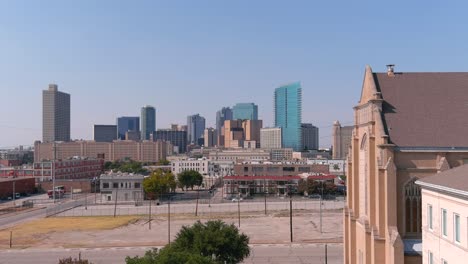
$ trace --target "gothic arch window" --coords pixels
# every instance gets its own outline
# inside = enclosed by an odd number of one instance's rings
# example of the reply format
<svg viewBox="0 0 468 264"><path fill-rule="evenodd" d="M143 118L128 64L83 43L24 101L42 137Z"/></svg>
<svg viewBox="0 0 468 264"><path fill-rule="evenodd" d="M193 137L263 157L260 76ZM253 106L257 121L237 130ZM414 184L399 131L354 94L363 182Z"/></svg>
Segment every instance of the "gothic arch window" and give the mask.
<svg viewBox="0 0 468 264"><path fill-rule="evenodd" d="M359 194L360 205L361 211L362 209L367 216L368 214L368 194L367 190L368 182L368 149L367 134L364 134L361 140L359 155L359 159L360 166L359 170L361 172L359 173L360 177L359 182L359 190L360 196Z"/></svg>
<svg viewBox="0 0 468 264"><path fill-rule="evenodd" d="M421 234L421 190L419 186L414 183L418 179L413 179L407 183L404 188L405 206L405 230L408 235L414 234Z"/></svg>

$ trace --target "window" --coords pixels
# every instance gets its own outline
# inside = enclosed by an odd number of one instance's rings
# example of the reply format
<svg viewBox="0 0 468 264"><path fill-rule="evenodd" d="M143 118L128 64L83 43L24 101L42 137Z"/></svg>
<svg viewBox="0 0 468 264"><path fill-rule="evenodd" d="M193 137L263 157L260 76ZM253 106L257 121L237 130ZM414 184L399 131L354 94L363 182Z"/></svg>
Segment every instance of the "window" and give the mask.
<svg viewBox="0 0 468 264"><path fill-rule="evenodd" d="M454 238L455 242L461 243L460 242L460 216L458 214L454 214Z"/></svg>
<svg viewBox="0 0 468 264"><path fill-rule="evenodd" d="M140 188L141 185L139 184L141 183L135 182L134 184L134 188Z"/></svg>
<svg viewBox="0 0 468 264"><path fill-rule="evenodd" d="M119 186L119 184L117 183L113 183L113 188L118 188Z"/></svg>
<svg viewBox="0 0 468 264"><path fill-rule="evenodd" d="M429 229L432 230L433 230L433 216L432 205L429 205L428 203L427 219L427 224Z"/></svg>
<svg viewBox="0 0 468 264"><path fill-rule="evenodd" d="M103 183L103 187L102 188L104 189L109 188L109 183Z"/></svg>
<svg viewBox="0 0 468 264"><path fill-rule="evenodd" d="M421 231L421 190L419 186L415 184L415 178L405 185L405 190L404 188L405 196L405 228L407 233L414 234L419 234Z"/></svg>
<svg viewBox="0 0 468 264"><path fill-rule="evenodd" d="M287 171L292 172L294 171L294 167L283 167L283 171Z"/></svg>
<svg viewBox="0 0 468 264"><path fill-rule="evenodd" d="M430 250L428 253L428 263L430 264L434 264L433 259L433 254Z"/></svg>
<svg viewBox="0 0 468 264"><path fill-rule="evenodd" d="M442 234L443 236L447 236L447 211L444 209L442 209L442 220L441 218L442 226Z"/></svg>
<svg viewBox="0 0 468 264"><path fill-rule="evenodd" d="M441 264L448 264L448 261L442 258L441 260Z"/></svg>

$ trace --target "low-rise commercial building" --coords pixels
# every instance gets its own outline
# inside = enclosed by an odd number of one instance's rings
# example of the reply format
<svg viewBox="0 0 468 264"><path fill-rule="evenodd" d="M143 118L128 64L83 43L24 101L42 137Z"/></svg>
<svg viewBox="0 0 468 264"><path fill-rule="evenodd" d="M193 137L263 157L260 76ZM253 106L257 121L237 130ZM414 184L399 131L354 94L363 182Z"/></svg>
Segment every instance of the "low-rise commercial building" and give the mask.
<svg viewBox="0 0 468 264"><path fill-rule="evenodd" d="M256 149L249 149L247 150L239 149L237 150L214 150L209 152L208 156L210 160L227 160L236 162L249 161L268 161L270 158L270 153L268 150Z"/></svg>
<svg viewBox="0 0 468 264"><path fill-rule="evenodd" d="M223 193L224 197L231 198L241 196L241 197L250 196L257 194L273 194L278 196L288 194L289 192L296 193L297 191L298 183L301 178L300 176L249 176L251 177L243 176L227 176L223 178Z"/></svg>
<svg viewBox="0 0 468 264"><path fill-rule="evenodd" d="M293 176L298 175L303 173L316 174L329 174L329 166L324 164L310 164L302 163L280 162L275 163L273 162L246 162L234 165L234 175L243 176Z"/></svg>
<svg viewBox="0 0 468 264"><path fill-rule="evenodd" d="M112 173L110 174L104 174L100 176L100 186L102 201L106 201L109 202L117 200L118 201L131 201L140 202L144 199L143 188L143 184L144 176L139 174L117 173Z"/></svg>
<svg viewBox="0 0 468 264"><path fill-rule="evenodd" d="M277 149L271 149L269 150L270 154L270 160L273 161L291 161L293 157L293 149L291 148L281 148Z"/></svg>
<svg viewBox="0 0 468 264"><path fill-rule="evenodd" d="M421 188L421 201L416 200L412 201L405 201L408 203L420 203L420 209L422 221L422 246L423 264L439 263L444 264L448 263L453 264L458 264L467 263L468 251L468 165L464 165L415 181ZM408 211L409 214L414 214L415 212Z"/></svg>
<svg viewBox="0 0 468 264"><path fill-rule="evenodd" d="M99 159L83 157L74 157L69 159L50 161L52 160L46 161L35 162L33 166L34 172L34 176L37 182L50 181L52 180L52 176L55 175L55 179L92 179L100 176L103 171L103 160ZM55 173L52 172L55 170Z"/></svg>

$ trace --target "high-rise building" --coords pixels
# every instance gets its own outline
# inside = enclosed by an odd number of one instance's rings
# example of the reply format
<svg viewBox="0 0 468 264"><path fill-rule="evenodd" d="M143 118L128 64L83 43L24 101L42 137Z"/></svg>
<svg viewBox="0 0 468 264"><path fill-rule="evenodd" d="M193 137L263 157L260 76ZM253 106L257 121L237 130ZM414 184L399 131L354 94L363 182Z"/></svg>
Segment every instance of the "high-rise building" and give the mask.
<svg viewBox="0 0 468 264"><path fill-rule="evenodd" d="M125 138L125 133L128 132L140 132L140 118L138 117L128 117L124 116L126 117L118 117L117 119L118 139L124 140Z"/></svg>
<svg viewBox="0 0 468 264"><path fill-rule="evenodd" d="M335 121L333 125L332 138L332 158L335 159L345 159L348 153L351 143L352 133L354 126L346 126L342 127L339 121Z"/></svg>
<svg viewBox="0 0 468 264"><path fill-rule="evenodd" d="M154 107L147 105L141 108L141 140L149 140L150 138L150 134L154 132L156 129L156 111Z"/></svg>
<svg viewBox="0 0 468 264"><path fill-rule="evenodd" d="M239 148L243 146L244 134L244 130L242 124L242 120L225 120L224 125L224 146L227 148Z"/></svg>
<svg viewBox="0 0 468 264"><path fill-rule="evenodd" d="M43 142L66 141L70 141L70 94L58 91L58 86L55 84L49 84L48 90L43 90Z"/></svg>
<svg viewBox="0 0 468 264"><path fill-rule="evenodd" d="M260 131L263 126L263 121L261 120L243 120L242 125L242 127L244 131L244 140L247 141L255 141L255 145L256 147L260 147Z"/></svg>
<svg viewBox="0 0 468 264"><path fill-rule="evenodd" d="M171 126L171 129L158 129L155 133L153 139L154 140L158 140L167 141L171 143L174 147L178 147L176 152L180 153L184 153L186 152L187 142L187 133L186 131L178 130L178 126Z"/></svg>
<svg viewBox="0 0 468 264"><path fill-rule="evenodd" d="M111 142L117 139L117 126L115 125L94 125L93 128L93 135L94 141L99 142Z"/></svg>
<svg viewBox="0 0 468 264"><path fill-rule="evenodd" d="M223 128L225 119L226 120L232 120L233 118L233 113L231 108L227 107L223 107L221 110L217 111L216 116L216 145L220 146L224 146L224 130Z"/></svg>
<svg viewBox="0 0 468 264"><path fill-rule="evenodd" d="M278 149L282 147L282 137L281 128L277 127L279 128L262 128L260 131L260 147L266 149Z"/></svg>
<svg viewBox="0 0 468 264"><path fill-rule="evenodd" d="M301 125L301 131L302 145L301 150L317 150L319 147L319 131L318 127L314 126L310 123L304 123L302 124Z"/></svg>
<svg viewBox="0 0 468 264"><path fill-rule="evenodd" d="M237 103L237 104L233 106L232 113L233 111L233 118L231 119L251 120L258 120L258 107L256 104L252 103Z"/></svg>
<svg viewBox="0 0 468 264"><path fill-rule="evenodd" d="M190 144L198 144L200 137L201 139L205 128L205 118L199 115L200 114L196 114L187 117L187 143Z"/></svg>
<svg viewBox="0 0 468 264"><path fill-rule="evenodd" d="M302 104L302 89L299 82L293 83L276 88L274 96L275 126L276 127L282 127L282 143L284 148L292 148L296 151L300 150L302 142L301 139Z"/></svg>
<svg viewBox="0 0 468 264"><path fill-rule="evenodd" d="M213 147L216 145L216 141L215 139L216 131L215 129L210 127L211 128L206 128L204 131L204 146L207 147Z"/></svg>

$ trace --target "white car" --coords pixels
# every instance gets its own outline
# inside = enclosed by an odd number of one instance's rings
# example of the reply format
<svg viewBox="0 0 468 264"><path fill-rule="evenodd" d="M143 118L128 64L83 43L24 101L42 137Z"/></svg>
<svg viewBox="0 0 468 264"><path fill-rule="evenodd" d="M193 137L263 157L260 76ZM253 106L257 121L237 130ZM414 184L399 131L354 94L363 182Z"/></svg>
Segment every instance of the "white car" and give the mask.
<svg viewBox="0 0 468 264"><path fill-rule="evenodd" d="M241 201L244 199L242 198L234 198L233 197L232 202L236 202Z"/></svg>

